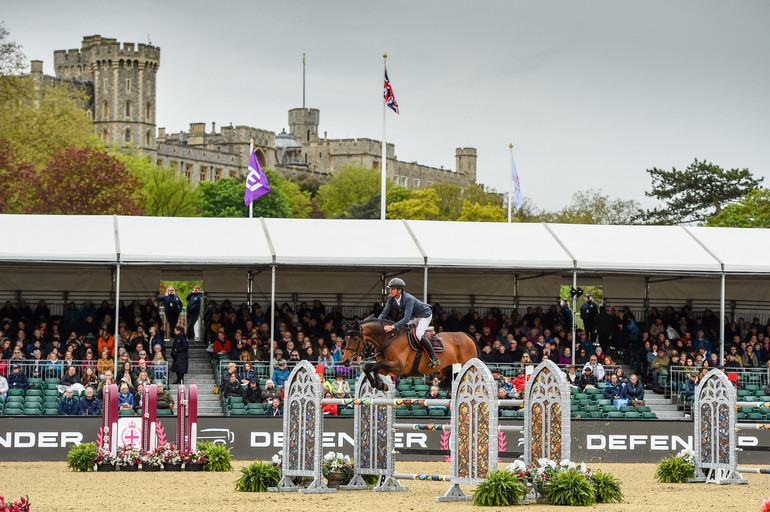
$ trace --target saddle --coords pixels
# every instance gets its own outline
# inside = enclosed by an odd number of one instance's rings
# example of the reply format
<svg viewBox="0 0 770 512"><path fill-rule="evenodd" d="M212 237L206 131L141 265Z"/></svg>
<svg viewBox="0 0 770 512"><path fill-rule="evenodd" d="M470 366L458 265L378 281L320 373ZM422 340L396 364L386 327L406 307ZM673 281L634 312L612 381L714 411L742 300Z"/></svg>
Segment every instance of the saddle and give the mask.
<svg viewBox="0 0 770 512"><path fill-rule="evenodd" d="M430 341L433 349L435 353L443 352L445 348L444 344L440 337L432 330L426 330L426 335ZM416 336L415 328L411 327L408 331L408 337L410 348L415 351L420 352L423 350L419 340Z"/></svg>

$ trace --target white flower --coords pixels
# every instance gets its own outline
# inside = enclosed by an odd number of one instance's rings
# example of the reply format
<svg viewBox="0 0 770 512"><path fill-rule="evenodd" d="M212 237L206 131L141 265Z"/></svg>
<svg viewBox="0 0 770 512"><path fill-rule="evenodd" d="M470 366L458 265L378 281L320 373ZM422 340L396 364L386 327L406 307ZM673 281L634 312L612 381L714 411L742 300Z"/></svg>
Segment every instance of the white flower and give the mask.
<svg viewBox="0 0 770 512"><path fill-rule="evenodd" d="M514 463L510 464L506 467L506 470L515 473L521 473L526 472L527 468L525 463L523 461L519 460L515 460Z"/></svg>
<svg viewBox="0 0 770 512"><path fill-rule="evenodd" d="M583 473L587 473L588 471L587 466L585 462L582 462L580 465L580 472Z"/></svg>

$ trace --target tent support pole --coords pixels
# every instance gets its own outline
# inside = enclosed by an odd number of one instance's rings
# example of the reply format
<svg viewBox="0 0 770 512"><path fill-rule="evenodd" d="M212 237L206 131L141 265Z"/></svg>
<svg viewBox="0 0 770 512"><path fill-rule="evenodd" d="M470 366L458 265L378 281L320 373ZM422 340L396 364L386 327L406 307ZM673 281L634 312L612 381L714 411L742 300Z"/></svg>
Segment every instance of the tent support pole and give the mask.
<svg viewBox="0 0 770 512"><path fill-rule="evenodd" d="M249 270L247 276L247 300L250 311L253 304L253 274L251 270Z"/></svg>
<svg viewBox="0 0 770 512"><path fill-rule="evenodd" d="M724 270L721 274L720 304L720 355L719 364L724 364L724 347L725 343L724 339L725 333L725 321L724 323L725 315L725 275Z"/></svg>
<svg viewBox="0 0 770 512"><path fill-rule="evenodd" d="M275 329L275 286L276 266L272 264L271 269L271 305L270 310L271 314L270 331L270 369L269 367L270 374L270 378L272 378L275 360L274 361L275 345L274 337Z"/></svg>
<svg viewBox="0 0 770 512"><path fill-rule="evenodd" d="M427 264L424 268L423 287L423 302L428 303L428 268Z"/></svg>
<svg viewBox="0 0 770 512"><path fill-rule="evenodd" d="M514 312L518 312L519 302L519 274L515 274L514 277L514 289L513 304Z"/></svg>
<svg viewBox="0 0 770 512"><path fill-rule="evenodd" d="M116 264L115 285L115 313L114 354L114 362L113 375L117 376L118 362L118 346L120 342L119 333L119 314L120 292L120 274L121 266L119 262Z"/></svg>
<svg viewBox="0 0 770 512"><path fill-rule="evenodd" d="M572 299L572 303L573 307L571 312L572 316L572 346L571 348L572 364L575 365L576 355L576 317L575 312L577 301L577 297L573 295ZM577 271L573 269L573 277L572 288L577 290Z"/></svg>

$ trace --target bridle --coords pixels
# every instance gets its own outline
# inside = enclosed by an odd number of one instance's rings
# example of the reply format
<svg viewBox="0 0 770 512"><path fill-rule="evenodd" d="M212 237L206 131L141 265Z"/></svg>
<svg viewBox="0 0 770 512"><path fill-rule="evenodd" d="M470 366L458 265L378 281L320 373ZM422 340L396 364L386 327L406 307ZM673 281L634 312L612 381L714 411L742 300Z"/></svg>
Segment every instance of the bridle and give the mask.
<svg viewBox="0 0 770 512"><path fill-rule="evenodd" d="M368 341L365 336L362 329L360 330L350 330L346 333L345 340L347 348L357 354L361 354L366 349L367 345L374 344L372 341ZM380 350L382 352L389 342L399 333L395 332L390 333L383 331L381 334L373 338L374 341L379 341L384 336L390 334L390 339L385 342ZM357 336L355 347L354 349L351 343L353 336Z"/></svg>

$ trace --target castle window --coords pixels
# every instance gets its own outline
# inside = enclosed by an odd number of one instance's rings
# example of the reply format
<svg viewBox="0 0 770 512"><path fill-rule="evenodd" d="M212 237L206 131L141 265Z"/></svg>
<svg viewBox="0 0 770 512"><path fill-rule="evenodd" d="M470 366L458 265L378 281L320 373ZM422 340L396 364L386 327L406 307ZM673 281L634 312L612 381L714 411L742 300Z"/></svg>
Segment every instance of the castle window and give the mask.
<svg viewBox="0 0 770 512"><path fill-rule="evenodd" d="M408 176L401 176L401 182L402 186L407 187L408 187Z"/></svg>
<svg viewBox="0 0 770 512"><path fill-rule="evenodd" d="M159 167L163 167L164 165L164 160L160 159L157 159L156 164Z"/></svg>
<svg viewBox="0 0 770 512"><path fill-rule="evenodd" d="M70 68L66 66L64 68L64 76L68 78L70 77Z"/></svg>
<svg viewBox="0 0 770 512"><path fill-rule="evenodd" d="M146 93L149 97L151 94L151 84L149 80L146 83Z"/></svg>
<svg viewBox="0 0 770 512"><path fill-rule="evenodd" d="M108 131L105 129L103 129L101 133L101 138L104 143L108 142L109 136Z"/></svg>
<svg viewBox="0 0 770 512"><path fill-rule="evenodd" d="M105 95L108 91L108 81L107 79L103 79L103 93L105 93Z"/></svg>
<svg viewBox="0 0 770 512"><path fill-rule="evenodd" d="M214 177L213 181L219 181L222 177L222 169L220 168L215 168L214 173Z"/></svg>
<svg viewBox="0 0 770 512"><path fill-rule="evenodd" d="M130 129L126 129L124 133L124 140L126 143L130 143L132 138Z"/></svg>
<svg viewBox="0 0 770 512"><path fill-rule="evenodd" d="M130 101L126 101L125 106L125 116L126 118L130 118L131 116L131 103Z"/></svg>
<svg viewBox="0 0 770 512"><path fill-rule="evenodd" d="M307 136L306 141L310 141L310 130L307 130Z"/></svg>
<svg viewBox="0 0 770 512"><path fill-rule="evenodd" d="M108 102L107 101L103 101L102 106L102 117L104 118L108 118L109 116Z"/></svg>
<svg viewBox="0 0 770 512"><path fill-rule="evenodd" d="M82 68L79 64L77 67L77 77L78 79L82 78Z"/></svg>
<svg viewBox="0 0 770 512"><path fill-rule="evenodd" d="M151 104L149 103L147 103L146 108L146 120L149 121L151 120Z"/></svg>
<svg viewBox="0 0 770 512"><path fill-rule="evenodd" d="M414 178L414 186L415 188L419 188L420 186L420 179L418 178Z"/></svg>
<svg viewBox="0 0 770 512"><path fill-rule="evenodd" d="M201 170L199 174L199 182L205 182L206 180L206 172L205 170Z"/></svg>
<svg viewBox="0 0 770 512"><path fill-rule="evenodd" d="M431 181L427 181L427 187L431 187L433 184L433 182Z"/></svg>
<svg viewBox="0 0 770 512"><path fill-rule="evenodd" d="M145 145L149 147L151 144L151 133L149 129L146 133L145 144Z"/></svg>
<svg viewBox="0 0 770 512"><path fill-rule="evenodd" d="M125 89L126 87L126 93L130 93L131 91L131 79L129 78L130 79L126 79L126 84Z"/></svg>

